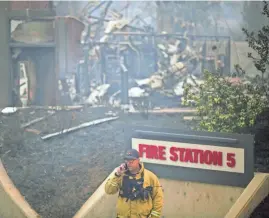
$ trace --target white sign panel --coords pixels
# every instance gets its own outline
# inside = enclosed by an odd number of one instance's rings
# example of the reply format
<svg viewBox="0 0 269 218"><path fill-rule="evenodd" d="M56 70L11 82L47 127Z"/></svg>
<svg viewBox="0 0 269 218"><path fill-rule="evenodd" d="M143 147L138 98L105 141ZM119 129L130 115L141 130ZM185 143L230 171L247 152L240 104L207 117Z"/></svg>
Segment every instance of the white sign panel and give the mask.
<svg viewBox="0 0 269 218"><path fill-rule="evenodd" d="M203 169L210 170L231 172L238 173L244 173L244 149L240 148L224 147L220 146L204 145L184 143L177 142L163 141L143 139L132 138L132 148L139 151L142 162L149 163L157 164L178 166L183 167Z"/></svg>

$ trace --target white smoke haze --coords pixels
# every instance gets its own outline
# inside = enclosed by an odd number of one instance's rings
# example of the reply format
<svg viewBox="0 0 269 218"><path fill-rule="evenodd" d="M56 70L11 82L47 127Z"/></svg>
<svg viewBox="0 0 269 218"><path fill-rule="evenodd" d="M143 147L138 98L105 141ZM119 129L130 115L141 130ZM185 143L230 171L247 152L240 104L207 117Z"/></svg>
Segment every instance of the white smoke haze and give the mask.
<svg viewBox="0 0 269 218"><path fill-rule="evenodd" d="M247 59L247 53L249 49L242 31L245 21L243 14L246 3L238 1L224 1L220 2L212 1L122 1L111 1L110 5L108 1L71 1L67 2L55 1L54 5L58 16L70 15L78 18L84 22L86 27L81 36L81 43L85 46L91 41L89 53L90 77L91 89L96 96L83 96L84 101L99 104L108 93L110 97L120 98L120 85L114 82L121 80L121 70L124 69L128 71L129 90L138 90L142 93L155 91L160 95L160 90L170 89L173 96L181 96L184 84L194 79L199 82L199 78L203 69L214 70L219 66L225 65L225 73L230 76L234 71L233 66L238 63L251 72L255 70L251 61ZM181 34L181 36L155 36L162 33L175 34ZM231 42L231 52L228 51L228 40L230 36ZM101 86L109 84L109 88L104 91ZM118 63L125 56L123 65ZM205 38L196 40L196 36L202 36ZM116 32L125 33L121 35L115 34ZM142 80L144 85L139 85ZM98 90L103 90L101 95ZM167 93L161 93L167 97ZM190 39L191 35L195 37ZM230 63L226 60L230 59ZM155 35L153 40L152 35Z"/></svg>

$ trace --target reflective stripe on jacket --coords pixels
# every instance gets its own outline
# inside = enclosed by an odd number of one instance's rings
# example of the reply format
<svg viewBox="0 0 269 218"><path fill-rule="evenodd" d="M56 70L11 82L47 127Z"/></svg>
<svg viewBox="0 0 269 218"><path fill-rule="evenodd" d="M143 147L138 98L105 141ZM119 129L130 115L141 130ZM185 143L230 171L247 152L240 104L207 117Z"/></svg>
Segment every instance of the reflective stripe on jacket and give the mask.
<svg viewBox="0 0 269 218"><path fill-rule="evenodd" d="M142 201L144 200L136 200L132 201L130 200L126 201L126 198L118 197L117 204L117 216L120 218L146 218L150 217L153 218L157 218L161 217L161 214L163 206L163 191L161 186L159 180L155 174L148 170L144 168L143 162L141 164L141 168L139 172L136 176L136 180L137 179L141 178L141 174L144 170L144 182L143 187L152 186L153 188L152 195L152 199L151 196L148 200ZM122 184L122 180L123 176L118 177L113 174L113 176L107 180L105 187L105 192L112 195L118 193L120 188Z"/></svg>

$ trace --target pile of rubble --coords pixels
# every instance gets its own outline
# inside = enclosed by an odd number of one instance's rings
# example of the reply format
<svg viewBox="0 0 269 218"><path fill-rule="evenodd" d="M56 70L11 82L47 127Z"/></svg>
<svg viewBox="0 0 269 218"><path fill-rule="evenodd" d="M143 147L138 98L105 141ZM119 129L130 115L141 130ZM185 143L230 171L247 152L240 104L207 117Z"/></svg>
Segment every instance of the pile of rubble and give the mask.
<svg viewBox="0 0 269 218"><path fill-rule="evenodd" d="M186 83L197 84L203 82L196 77L201 75L201 71L200 58L201 54L191 47L186 43L182 46L183 43L176 39L175 44L158 44L158 51L160 55L159 57L160 61L158 62L159 68L158 72L153 72L151 76L143 79L138 79L132 78L127 86L129 86L128 95L131 102L143 98L147 97L151 98L155 94L157 94L168 97L175 97L179 99L178 104L180 103L180 98L183 94L183 88ZM119 85L118 90L114 89L114 93L109 92L110 84L103 84L99 86L94 87L89 97L85 101L86 104L94 105L104 103L105 99L109 98L108 103L118 107L121 103L121 89Z"/></svg>
<svg viewBox="0 0 269 218"><path fill-rule="evenodd" d="M201 60L204 58L202 54L203 50L204 42L190 40L188 37L188 30L195 27L194 23L182 22L183 34L168 34L164 32L160 34L155 33L152 27L145 25L138 27L131 26L134 20L142 18L138 16L131 19L125 19L121 13L113 11L113 14L109 9L111 3L99 3L103 6L97 5L96 7L104 8L99 17L92 16L90 12L83 16L83 20L87 23L86 28L82 35L81 43L89 47L89 58L95 60L100 65L104 64L101 59L102 53L101 45L106 45L118 55L115 66L109 69L114 78L126 73L130 70L124 63L122 54L127 50L131 50L135 53L140 54L139 45L147 42L154 37L155 41L154 51L156 54L156 59L151 61L153 65L156 65L156 70L151 72L149 76L144 76L138 78L130 75L127 77L129 102L133 106L142 99L147 99L150 107L161 106L157 99L171 99L170 104L180 105L181 99L184 89L184 85L189 83L198 85L202 83L201 76L202 72ZM104 104L116 107L122 106L122 90L121 81L117 84L107 80L94 82L91 78L91 89L90 94L81 98L80 103L92 105ZM113 15L111 19L104 18L109 12ZM92 67L91 77L94 78L94 70ZM97 73L99 78L102 70L99 69ZM139 75L144 75L143 72L138 72ZM98 20L92 23L92 19ZM94 9L87 9L92 12ZM144 69L139 70L144 72ZM74 99L74 93L72 99Z"/></svg>

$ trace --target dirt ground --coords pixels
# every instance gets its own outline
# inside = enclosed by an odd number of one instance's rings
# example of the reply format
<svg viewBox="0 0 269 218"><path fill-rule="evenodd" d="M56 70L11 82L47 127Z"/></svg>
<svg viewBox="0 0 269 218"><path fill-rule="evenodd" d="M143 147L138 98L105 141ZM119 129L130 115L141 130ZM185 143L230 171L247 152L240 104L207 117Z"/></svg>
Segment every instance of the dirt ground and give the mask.
<svg viewBox="0 0 269 218"><path fill-rule="evenodd" d="M1 136L2 140L1 151L1 158L8 174L22 194L34 209L44 218L67 218L72 217L75 213L109 174L113 169L121 163L121 156L125 148L123 128L126 123L158 126L183 127L180 117L169 116L165 115L149 116L148 120L139 115L125 116L121 116L118 120L105 123L45 141L40 138L40 136L67 128L86 122L100 118L107 117L105 113L109 110L104 108L88 108L81 111L62 111L50 117L46 120L29 127L27 131L23 131L19 128L21 124L42 116L49 113L43 111L25 110L13 115L1 117L2 124ZM41 133L37 134L39 130Z"/></svg>
<svg viewBox="0 0 269 218"><path fill-rule="evenodd" d="M254 211L250 217L251 218L268 218L269 216L269 196L267 196Z"/></svg>
<svg viewBox="0 0 269 218"><path fill-rule="evenodd" d="M100 118L109 117L105 114L111 109L103 108L85 108L78 111L60 111L47 119L31 126L25 131L20 128L20 125L34 119L48 114L47 110L36 110L30 109L24 110L12 115L6 116L1 115L0 148L0 157L9 175L14 183L32 207L44 218L71 218L79 209L83 204L116 166L120 165L122 154L125 149L124 138L124 124L134 124L147 125L176 128L191 128L185 125L181 115L150 115L147 119L140 115L133 115L129 116L120 114L118 120L87 128L55 138L44 141L39 136L55 132L86 122ZM256 166L256 171L267 171L265 163L260 161Z"/></svg>

